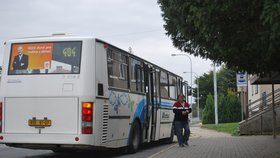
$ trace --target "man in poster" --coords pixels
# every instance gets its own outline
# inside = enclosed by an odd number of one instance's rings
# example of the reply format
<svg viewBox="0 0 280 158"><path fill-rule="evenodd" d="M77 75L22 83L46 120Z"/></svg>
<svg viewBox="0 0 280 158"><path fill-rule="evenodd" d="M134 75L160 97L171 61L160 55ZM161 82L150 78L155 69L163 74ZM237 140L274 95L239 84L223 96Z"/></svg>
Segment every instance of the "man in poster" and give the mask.
<svg viewBox="0 0 280 158"><path fill-rule="evenodd" d="M23 48L24 47L20 46L18 48L18 55L14 57L13 66L13 70L26 70L28 66L28 56L24 54L23 53Z"/></svg>

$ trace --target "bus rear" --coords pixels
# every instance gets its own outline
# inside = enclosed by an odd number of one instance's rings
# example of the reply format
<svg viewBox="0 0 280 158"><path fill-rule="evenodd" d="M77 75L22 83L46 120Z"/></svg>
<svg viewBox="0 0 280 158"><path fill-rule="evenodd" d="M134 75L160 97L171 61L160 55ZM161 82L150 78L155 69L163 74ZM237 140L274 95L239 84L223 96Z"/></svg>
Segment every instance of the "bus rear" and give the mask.
<svg viewBox="0 0 280 158"><path fill-rule="evenodd" d="M52 149L54 150L62 148L88 148L95 145L94 136L94 113L95 79L94 74L95 68L95 40L90 37L51 36L49 37L28 38L22 39L12 40L5 43L3 67L1 86L0 111L0 142L11 146L29 148Z"/></svg>

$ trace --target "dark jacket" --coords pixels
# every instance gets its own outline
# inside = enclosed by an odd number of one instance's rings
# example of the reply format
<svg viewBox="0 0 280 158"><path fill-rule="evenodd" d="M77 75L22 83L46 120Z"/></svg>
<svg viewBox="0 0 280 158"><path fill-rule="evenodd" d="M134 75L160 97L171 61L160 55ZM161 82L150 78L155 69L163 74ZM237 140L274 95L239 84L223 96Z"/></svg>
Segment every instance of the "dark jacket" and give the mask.
<svg viewBox="0 0 280 158"><path fill-rule="evenodd" d="M184 106L182 106L178 101L174 103L173 107L173 111L175 115L175 116L174 120L177 121L188 121L188 115L183 115L182 112L188 110L189 110L189 113L193 112L192 111L192 109L191 109L189 104L186 102L184 102Z"/></svg>
<svg viewBox="0 0 280 158"><path fill-rule="evenodd" d="M19 55L15 56L14 58L13 65L13 69L16 70L22 70L27 69L28 65L28 56L24 54L23 54L21 59L20 61Z"/></svg>

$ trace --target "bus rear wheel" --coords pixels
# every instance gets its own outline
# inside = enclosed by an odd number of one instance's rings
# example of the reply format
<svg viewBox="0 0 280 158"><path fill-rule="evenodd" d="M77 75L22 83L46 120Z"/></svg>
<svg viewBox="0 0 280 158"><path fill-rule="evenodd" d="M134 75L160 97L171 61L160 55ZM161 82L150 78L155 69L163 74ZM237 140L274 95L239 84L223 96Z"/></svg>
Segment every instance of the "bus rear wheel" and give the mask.
<svg viewBox="0 0 280 158"><path fill-rule="evenodd" d="M130 137L130 140L128 148L128 153L135 153L139 148L141 140L140 131L140 126L138 122L134 122L132 126Z"/></svg>

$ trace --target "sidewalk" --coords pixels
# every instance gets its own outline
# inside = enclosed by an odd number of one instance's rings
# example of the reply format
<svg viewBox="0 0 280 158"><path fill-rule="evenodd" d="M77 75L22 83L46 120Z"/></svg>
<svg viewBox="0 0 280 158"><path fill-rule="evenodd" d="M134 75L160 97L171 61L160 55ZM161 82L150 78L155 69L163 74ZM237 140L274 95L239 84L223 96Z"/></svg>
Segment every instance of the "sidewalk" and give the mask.
<svg viewBox="0 0 280 158"><path fill-rule="evenodd" d="M199 124L191 125L191 137L189 142L190 146L186 147L178 147L177 143L167 149L161 151L149 157L150 158L280 158L280 136L278 135L277 139L273 139L272 136L232 136L228 134L202 128L201 129Z"/></svg>

